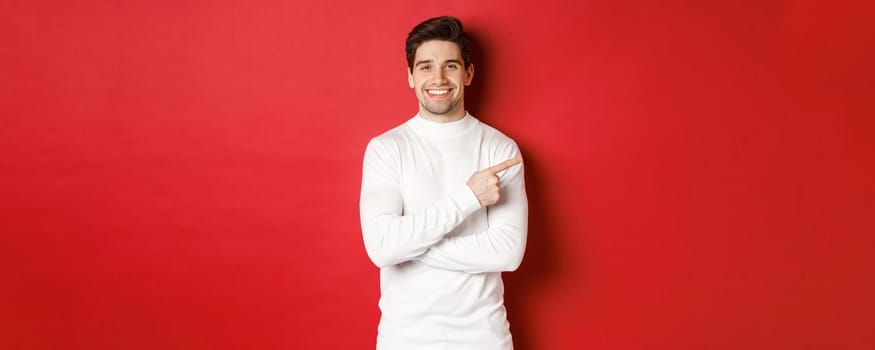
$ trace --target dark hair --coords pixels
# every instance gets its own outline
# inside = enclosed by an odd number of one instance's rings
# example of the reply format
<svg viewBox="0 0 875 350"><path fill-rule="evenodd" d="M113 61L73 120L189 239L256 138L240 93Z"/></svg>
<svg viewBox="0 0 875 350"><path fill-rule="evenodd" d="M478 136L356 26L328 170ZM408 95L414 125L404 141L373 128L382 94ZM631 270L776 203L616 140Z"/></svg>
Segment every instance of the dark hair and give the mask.
<svg viewBox="0 0 875 350"><path fill-rule="evenodd" d="M414 63L415 55L416 51L421 44L430 40L440 40L453 42L458 46L462 56L463 63L466 68L471 65L471 43L463 28L462 24L457 18L450 16L442 16L429 19L417 25L409 34L406 41L406 56L409 69L412 71Z"/></svg>

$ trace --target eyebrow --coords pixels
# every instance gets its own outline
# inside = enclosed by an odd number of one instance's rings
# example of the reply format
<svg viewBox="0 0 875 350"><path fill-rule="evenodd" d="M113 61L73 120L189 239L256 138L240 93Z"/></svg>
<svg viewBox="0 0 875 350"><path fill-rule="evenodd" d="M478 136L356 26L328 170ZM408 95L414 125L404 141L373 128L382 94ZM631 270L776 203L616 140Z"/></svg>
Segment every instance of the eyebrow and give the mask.
<svg viewBox="0 0 875 350"><path fill-rule="evenodd" d="M425 60L417 61L414 65L414 67L416 67L422 64L434 63L432 59L427 59ZM461 65L461 61L460 61L456 59L452 59L444 61L444 64L450 63L454 63L459 64Z"/></svg>

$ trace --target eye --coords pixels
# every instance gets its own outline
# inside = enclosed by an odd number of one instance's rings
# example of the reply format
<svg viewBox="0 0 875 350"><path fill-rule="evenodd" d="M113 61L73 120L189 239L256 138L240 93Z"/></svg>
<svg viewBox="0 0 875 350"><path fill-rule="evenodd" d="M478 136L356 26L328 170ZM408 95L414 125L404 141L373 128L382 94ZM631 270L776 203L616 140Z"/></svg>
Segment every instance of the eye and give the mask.
<svg viewBox="0 0 875 350"><path fill-rule="evenodd" d="M456 69L458 68L458 64L454 63L449 63L448 65L447 63L447 68L450 69Z"/></svg>
<svg viewBox="0 0 875 350"><path fill-rule="evenodd" d="M429 65L420 65L419 70L422 71L427 71L431 69L431 66Z"/></svg>

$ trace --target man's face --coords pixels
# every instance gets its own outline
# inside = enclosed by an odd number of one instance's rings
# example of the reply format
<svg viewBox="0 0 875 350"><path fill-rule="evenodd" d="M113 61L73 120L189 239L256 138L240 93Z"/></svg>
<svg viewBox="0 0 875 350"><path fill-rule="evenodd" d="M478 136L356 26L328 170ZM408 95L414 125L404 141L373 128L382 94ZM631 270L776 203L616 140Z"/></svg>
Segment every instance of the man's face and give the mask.
<svg viewBox="0 0 875 350"><path fill-rule="evenodd" d="M413 88L420 105L420 115L434 119L453 120L464 116L464 87L470 85L474 72L472 64L466 70L458 46L453 42L438 40L432 40L422 43L417 49L414 59L414 64L412 72L408 72L409 87Z"/></svg>

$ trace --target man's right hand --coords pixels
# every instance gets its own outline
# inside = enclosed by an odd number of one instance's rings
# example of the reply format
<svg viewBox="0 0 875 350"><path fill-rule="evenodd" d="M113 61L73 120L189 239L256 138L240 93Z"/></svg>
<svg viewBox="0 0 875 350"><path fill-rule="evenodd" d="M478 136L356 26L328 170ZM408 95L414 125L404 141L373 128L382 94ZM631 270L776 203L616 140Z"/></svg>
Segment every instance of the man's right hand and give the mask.
<svg viewBox="0 0 875 350"><path fill-rule="evenodd" d="M522 162L522 157L517 157L479 171L473 174L466 183L476 195L482 207L494 204L500 199L499 190L500 192L500 177L496 174Z"/></svg>

